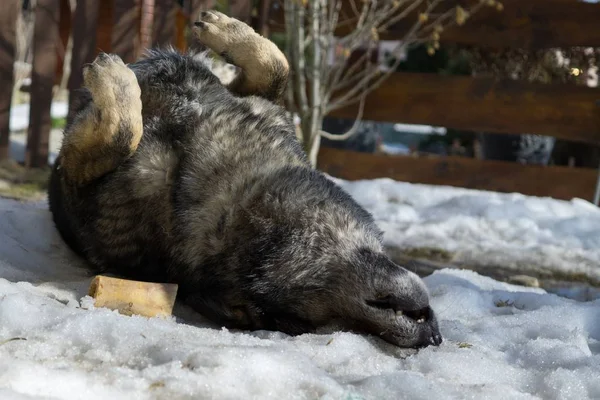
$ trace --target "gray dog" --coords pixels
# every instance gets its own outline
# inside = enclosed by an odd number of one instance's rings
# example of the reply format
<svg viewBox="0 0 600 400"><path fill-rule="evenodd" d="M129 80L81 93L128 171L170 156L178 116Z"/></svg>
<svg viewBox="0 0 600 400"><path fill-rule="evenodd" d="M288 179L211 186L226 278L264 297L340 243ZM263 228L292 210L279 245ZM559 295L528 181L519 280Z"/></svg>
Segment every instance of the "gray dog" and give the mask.
<svg viewBox="0 0 600 400"><path fill-rule="evenodd" d="M418 347L441 344L442 339L422 279L392 262L383 252L381 234L370 215L332 181L311 167L295 135L294 124L279 103L287 85L288 65L286 58L273 43L254 32L248 25L217 12L203 12L194 29L200 42L242 70L231 83L223 84L211 70L211 61L171 51L151 51L147 57L127 67L116 55L101 54L84 71L84 99L66 128L63 144L52 172L49 191L50 208L58 230L67 244L100 271L113 271L132 279L179 283L180 299L214 322L229 328L278 330L293 335L313 331L334 321L345 329L374 334L401 347Z"/></svg>

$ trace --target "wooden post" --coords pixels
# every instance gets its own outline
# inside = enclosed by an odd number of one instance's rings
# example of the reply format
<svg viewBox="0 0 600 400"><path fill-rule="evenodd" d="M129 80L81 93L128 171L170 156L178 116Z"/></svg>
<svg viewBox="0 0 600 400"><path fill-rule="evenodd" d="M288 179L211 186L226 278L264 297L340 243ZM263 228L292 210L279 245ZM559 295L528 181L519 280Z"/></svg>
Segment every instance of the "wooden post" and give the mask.
<svg viewBox="0 0 600 400"><path fill-rule="evenodd" d="M95 50L107 53L112 52L113 34L113 30L115 6L115 0L104 0L99 8L97 17L96 46ZM88 3L86 0L81 1Z"/></svg>
<svg viewBox="0 0 600 400"><path fill-rule="evenodd" d="M114 0L113 22L111 42L111 52L120 56L125 63L130 63L135 61L139 54L140 38L139 34L140 22L140 6L141 0Z"/></svg>
<svg viewBox="0 0 600 400"><path fill-rule="evenodd" d="M20 0L4 0L3 10L0 14L0 160L8 159L9 153L10 114L14 81L14 65L16 54L16 23L18 15Z"/></svg>
<svg viewBox="0 0 600 400"><path fill-rule="evenodd" d="M71 112L78 99L78 89L82 88L83 80L83 65L92 62L96 55L97 34L99 5L97 2L90 2L86 0L77 0L73 21L73 43L71 61L71 70L67 86L69 93L69 117L71 116Z"/></svg>
<svg viewBox="0 0 600 400"><path fill-rule="evenodd" d="M146 49L152 46L153 38L154 25L155 21L154 22L156 11L155 0L142 0L141 8L140 21L140 52L142 52ZM158 7L158 11L164 11L159 9ZM159 4L161 3L159 0Z"/></svg>
<svg viewBox="0 0 600 400"><path fill-rule="evenodd" d="M152 34L152 46L164 47L170 45L174 45L176 34L175 32L176 16L179 6L177 5L175 0L156 0L154 16L154 28Z"/></svg>
<svg viewBox="0 0 600 400"><path fill-rule="evenodd" d="M50 111L53 94L53 85L55 80L57 68L57 45L59 41L59 24L60 0L38 0L35 9L35 20L33 44L33 55L31 97L31 103L28 134L25 157L25 163L27 167L43 167L48 166L49 140L51 125L51 118Z"/></svg>

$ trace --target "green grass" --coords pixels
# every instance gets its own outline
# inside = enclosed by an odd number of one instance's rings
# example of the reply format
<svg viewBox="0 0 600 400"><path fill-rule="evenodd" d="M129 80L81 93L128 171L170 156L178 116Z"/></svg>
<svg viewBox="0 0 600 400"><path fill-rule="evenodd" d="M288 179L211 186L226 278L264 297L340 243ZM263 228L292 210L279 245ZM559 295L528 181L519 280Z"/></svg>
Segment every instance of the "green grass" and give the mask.
<svg viewBox="0 0 600 400"><path fill-rule="evenodd" d="M3 184L0 187L0 196L10 198L21 200L35 200L44 198L48 185L48 181L50 172L50 168L36 169L27 168L11 160L0 162L0 180Z"/></svg>
<svg viewBox="0 0 600 400"><path fill-rule="evenodd" d="M53 117L52 117L51 121L51 125L53 129L62 129L65 127L66 123L66 118L62 117L57 117L59 118Z"/></svg>

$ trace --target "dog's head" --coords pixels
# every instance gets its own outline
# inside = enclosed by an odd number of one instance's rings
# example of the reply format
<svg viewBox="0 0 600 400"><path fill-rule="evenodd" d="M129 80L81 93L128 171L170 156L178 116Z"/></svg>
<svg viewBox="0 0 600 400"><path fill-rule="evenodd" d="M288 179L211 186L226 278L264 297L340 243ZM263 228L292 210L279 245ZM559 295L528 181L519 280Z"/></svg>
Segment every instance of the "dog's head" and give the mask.
<svg viewBox="0 0 600 400"><path fill-rule="evenodd" d="M367 250L360 250L347 265L345 277L340 276L339 285L334 285L336 301L331 301L338 310L342 323L355 330L374 334L389 342L402 347L423 347L431 345L438 346L442 341L436 316L430 305L428 292L422 280L415 274L395 264L384 254Z"/></svg>

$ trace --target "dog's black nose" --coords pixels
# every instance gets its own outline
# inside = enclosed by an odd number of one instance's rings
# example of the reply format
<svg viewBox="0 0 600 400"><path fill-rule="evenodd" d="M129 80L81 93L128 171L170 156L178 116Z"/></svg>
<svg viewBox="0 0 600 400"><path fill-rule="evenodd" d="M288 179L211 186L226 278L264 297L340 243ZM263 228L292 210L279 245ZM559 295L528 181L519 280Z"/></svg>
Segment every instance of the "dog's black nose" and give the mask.
<svg viewBox="0 0 600 400"><path fill-rule="evenodd" d="M432 345L437 346L439 346L442 342L443 340L441 335L439 334L433 334L430 340Z"/></svg>

